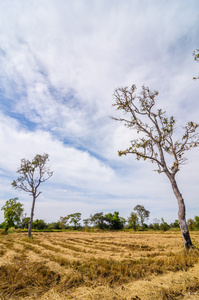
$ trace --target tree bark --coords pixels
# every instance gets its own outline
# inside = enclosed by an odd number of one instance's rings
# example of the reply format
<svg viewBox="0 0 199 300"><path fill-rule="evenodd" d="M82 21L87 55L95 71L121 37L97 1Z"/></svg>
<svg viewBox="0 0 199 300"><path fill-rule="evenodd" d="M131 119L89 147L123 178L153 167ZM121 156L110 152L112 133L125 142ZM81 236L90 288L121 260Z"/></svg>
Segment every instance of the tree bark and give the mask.
<svg viewBox="0 0 199 300"><path fill-rule="evenodd" d="M193 248L193 246L189 233L188 227L186 221L186 211L183 197L179 190L175 179L174 176L169 176L169 178L171 182L173 191L177 199L178 203L178 218L180 229L181 231L184 244L186 250L188 250L191 248Z"/></svg>
<svg viewBox="0 0 199 300"><path fill-rule="evenodd" d="M36 198L34 194L33 196L33 200L31 212L30 220L28 232L28 238L30 238L31 234L32 225L33 221L34 211L35 202Z"/></svg>

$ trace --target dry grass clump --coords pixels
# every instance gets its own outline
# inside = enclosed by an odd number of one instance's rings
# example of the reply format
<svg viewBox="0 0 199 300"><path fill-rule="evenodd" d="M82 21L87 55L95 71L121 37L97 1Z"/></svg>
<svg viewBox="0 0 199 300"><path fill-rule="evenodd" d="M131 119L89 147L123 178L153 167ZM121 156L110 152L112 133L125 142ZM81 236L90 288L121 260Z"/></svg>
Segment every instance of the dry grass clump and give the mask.
<svg viewBox="0 0 199 300"><path fill-rule="evenodd" d="M15 263L0 266L1 281L0 282L0 290L1 296L5 299L11 299L14 295L15 299L24 297L28 295L40 296L40 295L48 290L53 286L58 284L60 280L60 275L54 272L47 267L44 263L38 262L32 262L28 261L24 254L19 257L17 257Z"/></svg>

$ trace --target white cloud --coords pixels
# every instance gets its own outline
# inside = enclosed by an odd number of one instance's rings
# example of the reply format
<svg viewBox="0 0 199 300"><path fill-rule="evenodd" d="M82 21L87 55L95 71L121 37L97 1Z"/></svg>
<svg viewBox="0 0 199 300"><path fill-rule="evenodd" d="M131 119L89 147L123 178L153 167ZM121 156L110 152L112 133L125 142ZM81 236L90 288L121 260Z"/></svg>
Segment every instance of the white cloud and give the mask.
<svg viewBox="0 0 199 300"><path fill-rule="evenodd" d="M144 83L151 88L159 90L158 105L177 117L180 124L190 119L197 121L198 113L198 83L191 79L197 72L198 65L193 61L192 52L198 47L196 43L199 32L197 7L198 3L194 0L188 2L184 1L140 1L56 1L47 0L41 1L0 1L0 26L2 30L0 36L0 67L1 96L0 135L1 139L0 166L6 176L12 176L19 165L20 159L24 157L31 159L36 153L49 153L51 166L55 173L48 187L52 186L49 195L49 215L54 215L53 200L61 207L66 193L66 204L70 211L74 208L79 207L86 212L91 208L103 210L103 206L113 210L119 207L126 215L131 204L130 197L135 204L140 201L155 210L158 205L163 212L165 208L166 194L171 195L169 183L163 177L151 172L153 165L137 162L133 157L117 158L117 150L127 148L134 134L107 117L115 114L112 95L115 88L136 83L139 87ZM187 181L194 190L190 198L190 209L196 205L198 164L190 162L189 181L186 174L179 176L185 195L189 195ZM47 188L41 198L41 212L43 212L46 201ZM29 130L29 122L35 123L35 129ZM7 180L2 179L3 186L7 186ZM56 219L60 209L57 208ZM174 208L175 204L169 204Z"/></svg>

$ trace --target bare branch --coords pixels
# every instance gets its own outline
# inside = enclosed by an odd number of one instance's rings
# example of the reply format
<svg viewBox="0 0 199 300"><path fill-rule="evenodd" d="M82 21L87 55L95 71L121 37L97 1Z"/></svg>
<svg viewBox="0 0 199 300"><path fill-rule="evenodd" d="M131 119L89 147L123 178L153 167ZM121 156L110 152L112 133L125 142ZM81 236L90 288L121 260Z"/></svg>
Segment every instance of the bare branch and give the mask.
<svg viewBox="0 0 199 300"><path fill-rule="evenodd" d="M120 156L130 153L135 154L138 160L141 158L157 163L158 167L158 172L165 172L170 176L174 176L179 170L179 166L184 164L186 160L184 156L184 152L199 145L199 135L195 132L199 125L190 121L185 127L185 133L181 140L173 141L173 135L175 131L175 119L172 115L170 118L166 117L166 113L160 109L156 111L154 110L155 102L155 98L158 94L158 91L151 92L148 87L143 86L139 96L135 95L136 87L137 86L133 85L129 89L126 87L116 89L114 93L115 103L112 105L117 107L117 110L121 110L127 117L110 117L113 119L122 123L129 128L137 130L137 134L142 133L146 136L138 140L136 139L130 142L132 146L123 151L118 152ZM170 168L167 164L166 159L166 155L173 157L173 162Z"/></svg>

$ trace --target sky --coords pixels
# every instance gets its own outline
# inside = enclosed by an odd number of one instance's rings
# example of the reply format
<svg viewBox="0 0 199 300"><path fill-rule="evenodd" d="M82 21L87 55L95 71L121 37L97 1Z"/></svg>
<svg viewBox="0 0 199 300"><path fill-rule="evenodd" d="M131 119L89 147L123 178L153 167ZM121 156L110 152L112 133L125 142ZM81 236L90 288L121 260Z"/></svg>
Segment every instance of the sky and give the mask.
<svg viewBox="0 0 199 300"><path fill-rule="evenodd" d="M32 199L29 194L12 188L11 182L18 177L16 172L22 158L32 160L36 154L49 153L48 165L53 172L53 176L39 187L42 193L36 200L34 219L42 219L48 222L55 222L62 216L77 212L82 213L82 219L88 218L92 214L99 212L105 213L119 211L121 217L127 218L138 203L151 212L149 222L163 217L168 223L177 219L178 206L170 184L165 174L154 172L155 166L149 162L137 161L133 155L118 157L118 150L126 149L135 136L134 132L109 117L116 115L113 93L116 88L136 84L138 93L143 83L152 90L158 90L157 106L176 118L180 136L182 127L189 121L199 122L199 81L194 81L193 77L199 74L199 64L194 61L193 53L199 46L199 0L127 0L123 1L119 0L28 0L0 0L0 191L0 208L8 199L17 197L24 206L25 214L30 215ZM186 153L188 160L177 175L176 179L186 204L187 219L199 214L199 148ZM0 211L0 224L4 218L2 209Z"/></svg>

